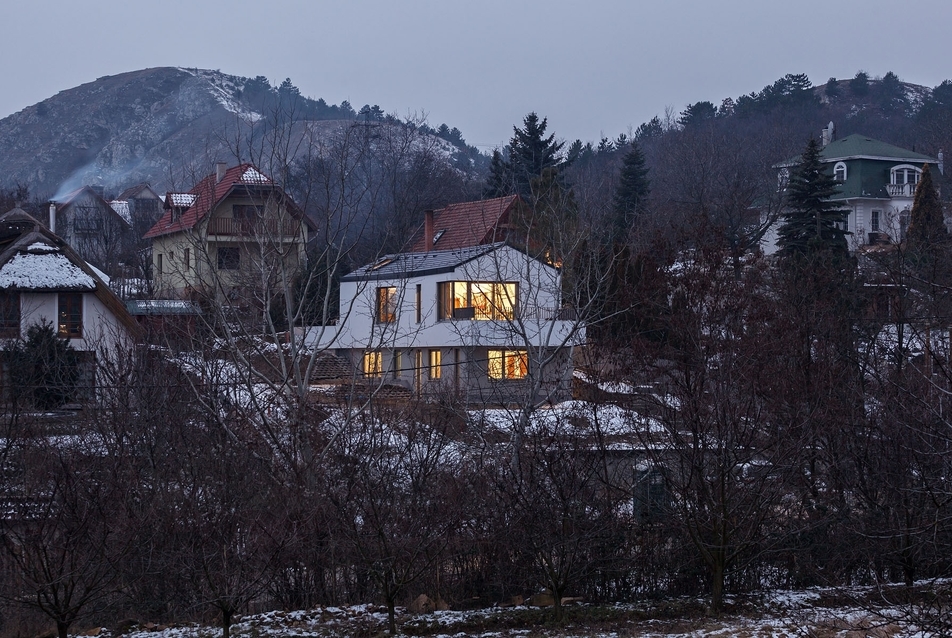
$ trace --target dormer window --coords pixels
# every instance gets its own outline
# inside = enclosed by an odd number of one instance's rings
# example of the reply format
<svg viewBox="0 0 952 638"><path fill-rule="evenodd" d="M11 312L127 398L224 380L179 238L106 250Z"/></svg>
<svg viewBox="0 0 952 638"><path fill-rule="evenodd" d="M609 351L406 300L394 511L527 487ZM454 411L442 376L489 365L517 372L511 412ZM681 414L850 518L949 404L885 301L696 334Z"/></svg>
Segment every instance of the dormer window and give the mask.
<svg viewBox="0 0 952 638"><path fill-rule="evenodd" d="M445 233L447 229L441 229L434 235L432 243L435 245L439 240Z"/></svg>
<svg viewBox="0 0 952 638"><path fill-rule="evenodd" d="M847 178L847 167L845 163L841 161L836 163L834 167L834 177L836 181L841 182L845 182Z"/></svg>
<svg viewBox="0 0 952 638"><path fill-rule="evenodd" d="M899 165L891 169L891 184L898 185L913 185L918 184L921 175L922 169L908 164Z"/></svg>

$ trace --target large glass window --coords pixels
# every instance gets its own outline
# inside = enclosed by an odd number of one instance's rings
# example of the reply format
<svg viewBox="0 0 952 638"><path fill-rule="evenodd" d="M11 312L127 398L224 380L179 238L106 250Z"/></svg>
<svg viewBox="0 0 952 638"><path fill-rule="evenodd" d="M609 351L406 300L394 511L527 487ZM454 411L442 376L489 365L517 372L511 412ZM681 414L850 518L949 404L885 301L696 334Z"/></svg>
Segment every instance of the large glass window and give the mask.
<svg viewBox="0 0 952 638"><path fill-rule="evenodd" d="M58 333L60 337L67 338L82 338L83 334L83 301L81 293L60 293L58 296Z"/></svg>
<svg viewBox="0 0 952 638"><path fill-rule="evenodd" d="M524 350L489 350L488 369L489 377L494 380L521 379L527 375L528 369L528 353Z"/></svg>
<svg viewBox="0 0 952 638"><path fill-rule="evenodd" d="M396 287L378 287L376 297L376 321L380 323L391 323L396 321L397 295L397 291Z"/></svg>
<svg viewBox="0 0 952 638"><path fill-rule="evenodd" d="M381 377L383 372L382 357L382 351L371 351L364 354L362 364L363 373L365 377Z"/></svg>
<svg viewBox="0 0 952 638"><path fill-rule="evenodd" d="M438 310L440 319L510 320L514 318L517 301L517 284L513 282L458 282L441 282L438 286Z"/></svg>
<svg viewBox="0 0 952 638"><path fill-rule="evenodd" d="M441 379L442 363L442 354L440 350L434 349L429 350L429 379Z"/></svg>

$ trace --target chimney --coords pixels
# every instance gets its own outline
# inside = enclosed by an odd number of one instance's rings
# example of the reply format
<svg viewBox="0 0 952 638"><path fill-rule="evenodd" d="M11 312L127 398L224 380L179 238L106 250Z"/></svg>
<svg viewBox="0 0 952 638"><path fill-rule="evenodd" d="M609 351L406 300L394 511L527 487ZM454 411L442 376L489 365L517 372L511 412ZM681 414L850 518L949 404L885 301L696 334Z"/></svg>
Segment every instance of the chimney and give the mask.
<svg viewBox="0 0 952 638"><path fill-rule="evenodd" d="M424 240L425 242L425 251L430 251L433 245L434 227L434 210L425 210Z"/></svg>
<svg viewBox="0 0 952 638"><path fill-rule="evenodd" d="M48 226L50 231L54 233L56 232L56 212L57 210L55 202L51 201L49 205L49 222Z"/></svg>
<svg viewBox="0 0 952 638"><path fill-rule="evenodd" d="M215 166L216 168L216 183L219 183L223 180L228 167L226 162L217 162Z"/></svg>
<svg viewBox="0 0 952 638"><path fill-rule="evenodd" d="M938 162L938 167L940 174L944 175L944 155L942 150L940 149L937 156Z"/></svg>

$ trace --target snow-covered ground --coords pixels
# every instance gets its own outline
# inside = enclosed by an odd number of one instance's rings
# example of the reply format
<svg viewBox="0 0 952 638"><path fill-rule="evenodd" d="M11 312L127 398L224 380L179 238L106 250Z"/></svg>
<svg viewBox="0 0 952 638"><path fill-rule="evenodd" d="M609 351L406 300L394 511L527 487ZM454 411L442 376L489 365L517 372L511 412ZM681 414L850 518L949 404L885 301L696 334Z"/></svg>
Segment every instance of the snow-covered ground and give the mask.
<svg viewBox="0 0 952 638"><path fill-rule="evenodd" d="M942 635L931 628L919 628L902 607L877 608L867 602L877 597L872 589L855 588L851 589L811 589L803 591L780 591L727 601L731 610L716 618L705 614L703 601L687 599L623 605L581 605L566 608L568 620L561 628L553 623L551 610L524 607L494 608L471 611L439 611L428 614L411 614L398 607L397 622L402 634L448 638L520 636L605 637L642 636L656 638L687 636L702 638L726 638L736 636L771 638L812 636L828 638L923 638ZM277 637L384 636L387 620L385 608L373 604L339 607L319 607L304 611L275 611L241 617L230 628L233 637ZM221 635L221 629L213 625L190 624L164 627L149 623L124 632L130 638L210 638ZM97 635L107 638L119 634L103 628Z"/></svg>

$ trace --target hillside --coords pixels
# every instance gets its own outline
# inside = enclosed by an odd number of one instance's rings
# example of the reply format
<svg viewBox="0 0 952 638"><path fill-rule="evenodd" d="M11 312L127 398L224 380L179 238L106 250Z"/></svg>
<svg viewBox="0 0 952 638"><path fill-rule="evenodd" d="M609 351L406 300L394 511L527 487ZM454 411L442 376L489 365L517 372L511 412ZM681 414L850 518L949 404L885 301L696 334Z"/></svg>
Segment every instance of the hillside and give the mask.
<svg viewBox="0 0 952 638"><path fill-rule="evenodd" d="M32 196L43 200L85 184L101 184L109 191L140 182L150 182L157 191L190 184L195 174L204 173L215 160L235 160L234 140L263 140L276 126L276 114L294 112L296 120L308 123L294 128L296 135L325 135L358 117L383 120L382 110L373 106L357 114L346 101L338 106L303 97L287 79L280 87L272 87L265 78L243 78L214 71L165 67L141 70L105 77L62 92L0 120L0 186L28 185ZM448 156L467 149L458 135L458 139L440 140Z"/></svg>

